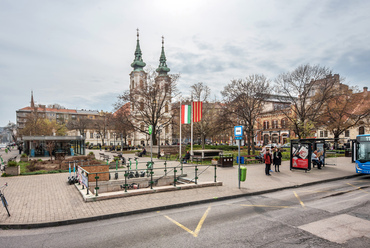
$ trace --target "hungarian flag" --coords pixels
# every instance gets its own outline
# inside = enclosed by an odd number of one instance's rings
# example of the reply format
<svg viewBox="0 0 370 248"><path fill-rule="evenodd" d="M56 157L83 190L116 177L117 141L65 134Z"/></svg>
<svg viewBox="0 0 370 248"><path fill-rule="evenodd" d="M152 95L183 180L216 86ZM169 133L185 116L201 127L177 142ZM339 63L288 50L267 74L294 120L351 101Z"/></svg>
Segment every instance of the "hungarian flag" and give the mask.
<svg viewBox="0 0 370 248"><path fill-rule="evenodd" d="M181 105L181 124L190 124L191 122L191 105Z"/></svg>
<svg viewBox="0 0 370 248"><path fill-rule="evenodd" d="M193 105L193 122L197 122L201 121L202 117L202 102L194 102L192 103Z"/></svg>

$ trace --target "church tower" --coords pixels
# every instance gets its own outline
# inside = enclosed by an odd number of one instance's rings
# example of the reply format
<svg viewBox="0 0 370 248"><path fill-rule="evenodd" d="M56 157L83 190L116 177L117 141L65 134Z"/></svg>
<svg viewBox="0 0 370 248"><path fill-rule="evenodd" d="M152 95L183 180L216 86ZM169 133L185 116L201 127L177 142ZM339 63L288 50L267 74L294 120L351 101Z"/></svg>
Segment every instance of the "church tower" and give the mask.
<svg viewBox="0 0 370 248"><path fill-rule="evenodd" d="M159 65L156 71L158 75L155 80L156 84L159 84L164 91L165 97L164 108L161 114L162 114L166 123L170 120L172 113L171 115L172 110L171 105L172 107L171 100L172 98L171 93L172 95L171 88L171 79L168 73L171 69L167 67L166 60L166 58L164 48L164 38L162 35L162 48L160 57L159 61ZM165 140L166 143L172 143L172 128L169 124L168 125L164 127L164 129L161 134L161 140Z"/></svg>
<svg viewBox="0 0 370 248"><path fill-rule="evenodd" d="M140 48L139 37L139 29L137 29L137 41L135 53L134 52L135 57L133 62L131 65L132 68L133 66L133 70L130 74L130 91L140 86L142 86L147 83L146 82L147 78L147 74L143 69L146 65L142 58L142 53Z"/></svg>

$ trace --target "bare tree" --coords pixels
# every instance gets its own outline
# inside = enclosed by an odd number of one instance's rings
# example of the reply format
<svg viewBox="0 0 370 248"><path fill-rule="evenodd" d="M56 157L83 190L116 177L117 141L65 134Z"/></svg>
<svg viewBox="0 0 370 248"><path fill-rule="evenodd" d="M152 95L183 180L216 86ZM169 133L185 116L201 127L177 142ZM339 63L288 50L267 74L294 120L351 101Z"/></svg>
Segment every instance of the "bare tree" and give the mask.
<svg viewBox="0 0 370 248"><path fill-rule="evenodd" d="M121 138L124 139L124 144L128 145L127 144L127 137L134 129L131 122L130 121L130 103L128 103L121 107L118 111L117 110L113 116L114 128L119 135L120 133Z"/></svg>
<svg viewBox="0 0 370 248"><path fill-rule="evenodd" d="M211 126L214 126L213 123L214 118L212 119L211 115L213 111L212 111L215 106L215 105L208 102L211 91L209 87L200 81L199 83L195 84L191 86L191 94L194 101L199 101L203 102L202 116L202 120L199 122L195 122L194 124L194 128L195 134L200 136L201 140L202 148L203 150L205 147L205 142L206 136L210 135L213 130Z"/></svg>
<svg viewBox="0 0 370 248"><path fill-rule="evenodd" d="M321 126L332 132L334 136L334 140L335 148L338 146L339 136L347 130L359 124L363 120L370 117L370 102L366 95L359 93L353 93L353 89L348 88L348 86L340 84L334 92L335 97L327 100L323 106L320 117L317 122L319 127Z"/></svg>
<svg viewBox="0 0 370 248"><path fill-rule="evenodd" d="M104 142L104 141L108 132L112 126L112 122L113 116L111 113L105 112L103 114L102 112L100 118L93 121L91 125L93 126L96 131L96 132L100 137L102 141L102 145L106 144Z"/></svg>
<svg viewBox="0 0 370 248"><path fill-rule="evenodd" d="M73 129L79 131L80 135L83 135L85 138L85 131L90 128L91 128L92 124L92 121L85 116L80 116L75 120L69 121L67 124L67 128L71 130Z"/></svg>
<svg viewBox="0 0 370 248"><path fill-rule="evenodd" d="M172 117L168 109L171 103L171 99L177 94L177 89L176 84L180 74L175 74L163 76L157 75L159 74L152 70L147 73L147 80L135 88L126 91L121 95L118 98L115 108L118 109L128 102L131 104L130 116L129 120L133 129L142 133L149 135L148 130L149 125L153 125L153 143L156 144L157 140L157 130L160 124L165 127L171 124Z"/></svg>
<svg viewBox="0 0 370 248"><path fill-rule="evenodd" d="M229 122L244 125L247 136L248 155L250 153L251 146L253 154L255 149L253 140L255 131L254 130L257 118L262 109L266 95L270 93L270 81L263 75L255 74L249 76L244 79L236 79L231 81L231 83L226 86L222 92L225 104L225 113L229 117Z"/></svg>
<svg viewBox="0 0 370 248"><path fill-rule="evenodd" d="M55 147L55 143L53 141L50 141L46 142L46 149L49 153L51 161L52 159L52 153Z"/></svg>
<svg viewBox="0 0 370 248"><path fill-rule="evenodd" d="M300 66L291 72L280 74L275 81L276 85L276 91L289 99L291 103L291 108L281 110L292 125L292 128L295 134L300 138L304 138L310 135L311 131L307 127L314 125L321 113L323 104L329 99L333 98L333 88L339 81L339 75L331 75L332 71L328 68L317 65L312 66L308 64Z"/></svg>

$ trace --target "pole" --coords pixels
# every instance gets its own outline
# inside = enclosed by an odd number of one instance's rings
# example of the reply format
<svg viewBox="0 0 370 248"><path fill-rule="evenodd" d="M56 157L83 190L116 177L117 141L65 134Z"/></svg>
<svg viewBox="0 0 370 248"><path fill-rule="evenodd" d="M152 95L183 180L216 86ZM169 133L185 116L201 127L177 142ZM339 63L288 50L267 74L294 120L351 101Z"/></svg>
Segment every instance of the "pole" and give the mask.
<svg viewBox="0 0 370 248"><path fill-rule="evenodd" d="M181 98L180 101L180 132L179 147L179 157L181 161L182 153L181 149L182 149L181 145L182 141L181 143L182 132L181 125L182 121L181 119L182 115L182 111Z"/></svg>
<svg viewBox="0 0 370 248"><path fill-rule="evenodd" d="M239 190L240 188L240 175L241 177L240 172L240 159L241 161L240 152L240 147L241 141L239 138L238 143L238 158L239 156L238 163L238 180Z"/></svg>
<svg viewBox="0 0 370 248"><path fill-rule="evenodd" d="M151 151L151 163L152 161L152 148L153 144L152 139L152 132L150 135Z"/></svg>
<svg viewBox="0 0 370 248"><path fill-rule="evenodd" d="M193 99L191 102L191 155L195 155L193 153Z"/></svg>

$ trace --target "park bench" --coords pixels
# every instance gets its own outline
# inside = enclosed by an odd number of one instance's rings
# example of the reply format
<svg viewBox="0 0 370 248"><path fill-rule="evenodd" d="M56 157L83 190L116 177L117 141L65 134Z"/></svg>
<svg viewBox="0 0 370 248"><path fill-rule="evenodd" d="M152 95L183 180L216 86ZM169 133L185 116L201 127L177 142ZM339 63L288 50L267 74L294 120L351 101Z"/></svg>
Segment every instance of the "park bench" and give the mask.
<svg viewBox="0 0 370 248"><path fill-rule="evenodd" d="M109 155L104 155L104 160L108 160L107 161L110 159Z"/></svg>
<svg viewBox="0 0 370 248"><path fill-rule="evenodd" d="M245 158L244 161L245 165L246 164L249 162L254 163L252 162L257 162L262 163L263 159L262 161L262 157L261 159L256 159L256 157L255 159L256 155L244 155L246 156L241 156Z"/></svg>
<svg viewBox="0 0 370 248"><path fill-rule="evenodd" d="M16 161L17 155L8 159L8 162L12 161Z"/></svg>
<svg viewBox="0 0 370 248"><path fill-rule="evenodd" d="M105 154L103 153L99 153L100 159L104 158L102 159L104 159Z"/></svg>

